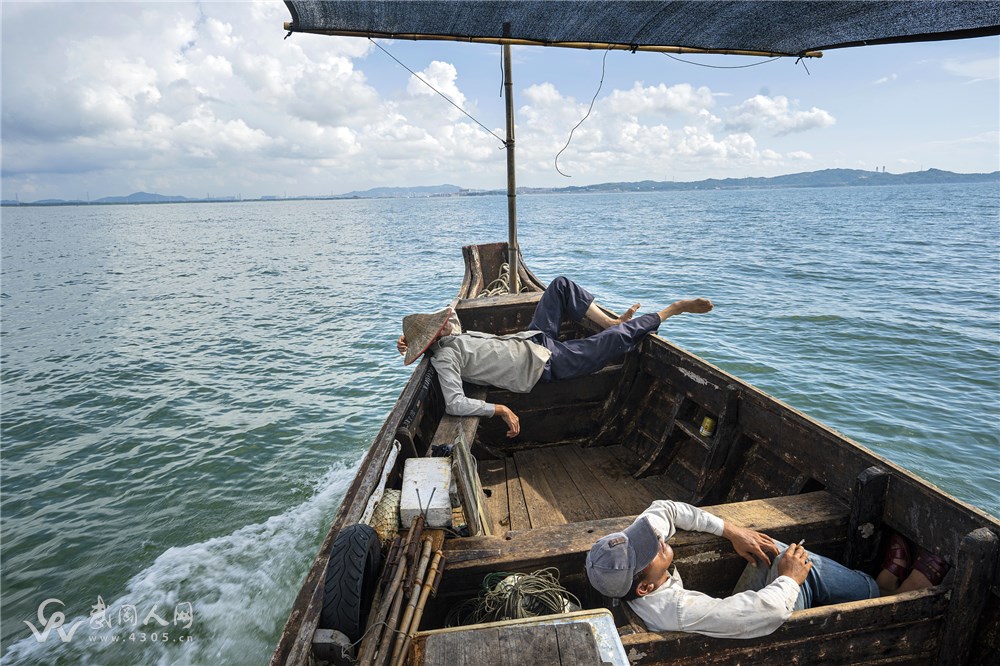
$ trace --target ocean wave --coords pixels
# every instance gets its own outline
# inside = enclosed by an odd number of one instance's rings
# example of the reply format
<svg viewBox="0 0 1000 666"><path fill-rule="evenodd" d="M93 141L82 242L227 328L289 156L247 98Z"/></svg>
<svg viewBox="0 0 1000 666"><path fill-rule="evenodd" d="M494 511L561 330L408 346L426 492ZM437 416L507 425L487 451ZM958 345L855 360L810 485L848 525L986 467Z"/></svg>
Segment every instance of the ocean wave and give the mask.
<svg viewBox="0 0 1000 666"><path fill-rule="evenodd" d="M124 594L106 604L104 616L112 627L91 620L90 612L100 591L85 600L64 592L65 609L52 602L44 611L50 621L55 611L76 613L60 627L68 635L75 624L78 628L65 643L54 629L43 643L35 638L27 626L23 626L25 637L10 645L2 660L11 666L50 664L262 664L267 662L304 574L355 471L340 464L327 472L316 484L313 494L304 502L261 523L244 526L227 535L184 546L171 547L159 555L151 565L128 580ZM183 620L184 604L191 604L191 623ZM137 627L128 621L130 608L136 608ZM177 608L182 610L181 622L174 624ZM29 619L39 631L43 624L33 617ZM39 604L50 594L39 593Z"/></svg>

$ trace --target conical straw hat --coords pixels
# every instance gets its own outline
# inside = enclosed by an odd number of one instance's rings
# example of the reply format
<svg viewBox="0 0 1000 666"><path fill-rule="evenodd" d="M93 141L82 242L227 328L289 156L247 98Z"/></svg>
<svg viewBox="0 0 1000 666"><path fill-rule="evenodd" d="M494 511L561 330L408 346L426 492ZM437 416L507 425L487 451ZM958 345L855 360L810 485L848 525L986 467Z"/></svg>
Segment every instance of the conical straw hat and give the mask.
<svg viewBox="0 0 1000 666"><path fill-rule="evenodd" d="M404 359L404 365L409 365L424 353L429 347L448 322L452 312L450 306L431 314L412 314L403 318L403 333L407 345L407 349Z"/></svg>

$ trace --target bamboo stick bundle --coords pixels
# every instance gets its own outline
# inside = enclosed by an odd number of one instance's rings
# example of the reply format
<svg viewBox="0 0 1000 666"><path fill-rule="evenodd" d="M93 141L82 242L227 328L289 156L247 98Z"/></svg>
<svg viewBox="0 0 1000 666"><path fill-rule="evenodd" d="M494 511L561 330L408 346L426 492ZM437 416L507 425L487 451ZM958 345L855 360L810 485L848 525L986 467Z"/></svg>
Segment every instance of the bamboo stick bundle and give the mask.
<svg viewBox="0 0 1000 666"><path fill-rule="evenodd" d="M399 585L393 598L392 609L390 613L376 653L371 662L372 666L379 666L388 662L388 655L393 635L398 631L397 626L399 622L401 609L404 596L404 590L402 585Z"/></svg>
<svg viewBox="0 0 1000 666"><path fill-rule="evenodd" d="M401 649L404 639L404 635L409 626L413 616L421 588L424 583L424 578L431 555L432 542L430 537L425 537L420 560L418 566L412 570L412 574L407 580L414 580L408 597L409 601L398 629L392 653L392 663Z"/></svg>
<svg viewBox="0 0 1000 666"><path fill-rule="evenodd" d="M403 558L396 570L392 581L387 589L377 613L371 623L368 631L363 639L358 652L358 664L370 664L373 656L383 634L385 624L394 600L397 596L401 598L400 591L401 584L407 568L406 562Z"/></svg>
<svg viewBox="0 0 1000 666"><path fill-rule="evenodd" d="M384 631L384 626L373 629L377 624L384 624L407 571L408 561L406 554L414 535L421 532L424 520L422 515L414 516L405 540L401 543L396 551L399 555L395 570L392 573L391 582L381 599L376 612L370 613L365 635L358 651L358 663L367 664L371 662ZM383 580L390 574L387 570L383 575Z"/></svg>
<svg viewBox="0 0 1000 666"><path fill-rule="evenodd" d="M413 637L419 628L428 596L433 590L435 594L444 570L446 562L441 551L436 551L425 580L409 626L401 630L405 632L401 649L398 654L394 653L394 658L390 666L402 666L411 645Z"/></svg>

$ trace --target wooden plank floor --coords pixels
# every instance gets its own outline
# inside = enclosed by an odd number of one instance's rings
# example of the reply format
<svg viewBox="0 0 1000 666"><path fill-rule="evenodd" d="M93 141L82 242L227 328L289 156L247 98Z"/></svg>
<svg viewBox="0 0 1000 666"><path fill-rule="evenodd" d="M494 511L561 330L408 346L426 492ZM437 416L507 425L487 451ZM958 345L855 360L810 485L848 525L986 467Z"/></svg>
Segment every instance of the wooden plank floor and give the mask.
<svg viewBox="0 0 1000 666"><path fill-rule="evenodd" d="M482 460L479 464L479 472L490 512L495 522L490 531L495 534L582 521L634 515L646 509L653 500L677 498L678 488L666 477L633 478L629 471L629 460L635 456L619 446L583 448L575 444L519 452L504 460Z"/></svg>

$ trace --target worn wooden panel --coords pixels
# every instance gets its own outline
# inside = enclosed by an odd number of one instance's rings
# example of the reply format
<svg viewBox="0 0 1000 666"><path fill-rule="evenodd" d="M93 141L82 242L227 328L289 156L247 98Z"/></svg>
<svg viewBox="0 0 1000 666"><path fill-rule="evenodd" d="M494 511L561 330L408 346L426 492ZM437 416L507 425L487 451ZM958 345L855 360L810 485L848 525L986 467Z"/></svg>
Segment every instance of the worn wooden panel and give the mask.
<svg viewBox="0 0 1000 666"><path fill-rule="evenodd" d="M981 528L966 536L961 543L955 568L951 602L947 613L944 634L938 658L940 663L948 666L966 664L971 653L981 615L986 606L990 595L989 583L998 559L998 536L987 529Z"/></svg>
<svg viewBox="0 0 1000 666"><path fill-rule="evenodd" d="M742 501L778 495L793 494L799 491L809 478L808 474L788 463L770 448L758 441L747 452L743 466L735 478L728 497L729 501Z"/></svg>
<svg viewBox="0 0 1000 666"><path fill-rule="evenodd" d="M819 427L772 399L766 401L764 396L748 394L740 404L739 424L744 432L753 436L757 442L770 450L788 465L817 480L829 490L846 499L852 492L855 478L865 469L877 463L877 459L866 456L863 449L847 446L842 438L831 431Z"/></svg>
<svg viewBox="0 0 1000 666"><path fill-rule="evenodd" d="M517 465L519 476L531 526L533 528L564 524L568 521L557 506L555 493L550 486L543 470L533 463L532 451L520 451L513 456Z"/></svg>
<svg viewBox="0 0 1000 666"><path fill-rule="evenodd" d="M432 634L427 636L423 646L424 664L430 665L445 664L457 666L483 666L496 663L499 646L499 631L495 628L487 628L474 631L458 633Z"/></svg>
<svg viewBox="0 0 1000 666"><path fill-rule="evenodd" d="M697 488L705 472L704 464L709 452L699 443L688 439L684 439L676 444L676 453L669 465L664 472L665 476L672 479L681 486L693 490ZM758 499L754 497L745 499Z"/></svg>
<svg viewBox="0 0 1000 666"><path fill-rule="evenodd" d="M506 527L510 530L517 531L530 529L530 519L516 463L513 457L508 457L504 459L506 471L509 518L509 523Z"/></svg>
<svg viewBox="0 0 1000 666"><path fill-rule="evenodd" d="M724 406L726 397L725 388L731 383L728 377L719 374L714 369L692 356L682 355L664 345L654 345L649 346L649 351L643 358L643 370L664 382L672 393L682 394L713 414L720 414Z"/></svg>
<svg viewBox="0 0 1000 666"><path fill-rule="evenodd" d="M589 466L595 478L601 487L616 504L623 510L619 515L635 515L642 512L656 496L645 488L643 484L634 479L624 463L624 449L618 445L613 447L590 447L583 449L580 453L581 460Z"/></svg>
<svg viewBox="0 0 1000 666"><path fill-rule="evenodd" d="M878 546L881 542L885 495L888 487L889 475L881 468L874 466L867 469L857 477L851 501L851 509L845 558L845 565L851 568L872 571L880 555Z"/></svg>
<svg viewBox="0 0 1000 666"><path fill-rule="evenodd" d="M563 624L555 626L558 642L559 662L562 666L591 665L599 665L601 661L597 647L594 634L589 626L578 624Z"/></svg>
<svg viewBox="0 0 1000 666"><path fill-rule="evenodd" d="M603 535L622 530L633 522L635 515L540 528L522 532L509 532L503 537L475 537L447 540L444 555L451 557L441 588L448 593L477 587L485 573L498 570L530 571L546 566L557 566L564 577L582 572L586 554L595 541ZM843 544L847 521L848 507L824 491L794 496L708 507L704 509L734 524L751 527L787 542L805 538L811 547L824 552L819 546L826 544ZM679 531L671 541L686 582L690 580L693 590L703 583L712 585L721 572L730 572L742 561L725 539L704 533ZM477 552L477 559L463 559L463 551Z"/></svg>
<svg viewBox="0 0 1000 666"><path fill-rule="evenodd" d="M598 430L602 401L582 403L555 409L528 409L514 410L520 421L520 434L512 440L507 438L507 426L501 418L483 419L479 431L480 440L486 445L498 450L523 446L528 443L549 444L590 437ZM500 398L499 404L507 404Z"/></svg>
<svg viewBox="0 0 1000 666"><path fill-rule="evenodd" d="M521 626L499 627L499 663L503 666L550 666L560 663L560 647L555 626ZM476 666L486 666L484 663Z"/></svg>
<svg viewBox="0 0 1000 666"><path fill-rule="evenodd" d="M624 515L628 515L630 511L624 510L604 488L602 484L590 469L584 458L591 449L583 449L574 445L553 448L552 452L567 472L575 485L581 493L591 509L594 519L606 518Z"/></svg>
<svg viewBox="0 0 1000 666"><path fill-rule="evenodd" d="M497 535L502 534L510 528L506 472L506 466L503 459L479 459L478 464L479 474L485 498L484 500L493 519L493 523L490 527L490 532Z"/></svg>
<svg viewBox="0 0 1000 666"><path fill-rule="evenodd" d="M760 663L839 664L884 663L888 660L913 659L931 663L940 632L941 619L947 600L944 588L939 587L900 595L835 605L796 612L771 635L754 639L721 639L677 632L635 634L622 637L626 652L639 658L631 662L636 665L665 663L695 666L706 664Z"/></svg>

